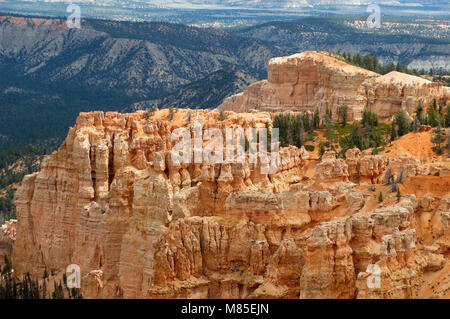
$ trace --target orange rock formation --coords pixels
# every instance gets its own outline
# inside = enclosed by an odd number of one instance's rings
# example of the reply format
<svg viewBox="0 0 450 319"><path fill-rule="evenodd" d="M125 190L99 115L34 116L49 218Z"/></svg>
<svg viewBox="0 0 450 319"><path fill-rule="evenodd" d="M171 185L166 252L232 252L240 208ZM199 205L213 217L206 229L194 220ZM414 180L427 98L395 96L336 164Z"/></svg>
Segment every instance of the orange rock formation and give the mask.
<svg viewBox="0 0 450 319"><path fill-rule="evenodd" d="M326 153L311 178L304 174L310 160L307 151L293 147L280 149L280 169L272 175L260 174L259 164L175 164L169 154L173 146L169 136L176 127L185 126L193 128L193 119L203 120L204 127L263 127L274 115L269 113L239 114L226 112L227 120L218 121L219 112L200 110L176 110L171 121L167 120L168 110L160 110L147 119L144 112L129 114L94 112L81 114L60 148L45 159L40 172L26 176L16 195L18 223L12 258L15 271L41 277L45 269L62 273L70 263L81 266L83 296L90 298L404 298L445 296L445 289L431 292L423 288L448 270L450 204L448 163L423 163L410 156L390 158L384 155L374 155L350 149L345 159L337 159L333 152ZM433 184L448 185L445 193L415 195L407 189L412 178L427 178ZM389 167L395 176L402 170L405 177L400 201L391 196L382 182ZM379 288L370 285L373 268L379 269ZM378 205L377 196L380 191L385 192L385 201Z"/></svg>
<svg viewBox="0 0 450 319"><path fill-rule="evenodd" d="M337 118L337 107L344 104L349 106L349 119L361 119L363 110L366 106L383 120L388 120L400 110L406 110L409 114L413 113L419 101L426 107L430 104L433 98L439 99L444 98L450 99L450 88L444 86L419 77L393 71L383 76L365 69L351 65L322 53L310 51L286 57L279 57L270 60L268 66L268 79L251 84L246 91L227 98L217 109L222 110L230 110L240 112L247 112L251 110L277 112L289 110L296 111L309 111L313 112L317 107L323 115L327 107L333 111L333 117Z"/></svg>

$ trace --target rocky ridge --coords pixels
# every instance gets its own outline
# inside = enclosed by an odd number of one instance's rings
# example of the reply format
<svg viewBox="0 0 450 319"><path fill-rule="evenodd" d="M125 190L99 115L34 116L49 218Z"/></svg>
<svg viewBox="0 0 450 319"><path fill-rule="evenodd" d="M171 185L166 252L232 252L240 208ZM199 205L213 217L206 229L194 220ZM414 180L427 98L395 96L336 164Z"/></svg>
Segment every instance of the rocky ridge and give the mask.
<svg viewBox="0 0 450 319"><path fill-rule="evenodd" d="M361 119L364 107L368 108L383 120L390 120L399 110L406 110L409 114L413 113L418 103L428 107L434 99L450 99L450 88L444 86L440 83L435 83L422 78L393 71L385 75L381 75L346 63L322 53L313 51L307 51L290 56L274 58L269 61L268 68L268 79L251 84L247 90L225 99L218 109L244 112L252 110L278 112L289 110L294 111L313 111L317 108L324 115L327 107L332 110L334 119L337 119L337 108L345 103L349 108L349 119Z"/></svg>

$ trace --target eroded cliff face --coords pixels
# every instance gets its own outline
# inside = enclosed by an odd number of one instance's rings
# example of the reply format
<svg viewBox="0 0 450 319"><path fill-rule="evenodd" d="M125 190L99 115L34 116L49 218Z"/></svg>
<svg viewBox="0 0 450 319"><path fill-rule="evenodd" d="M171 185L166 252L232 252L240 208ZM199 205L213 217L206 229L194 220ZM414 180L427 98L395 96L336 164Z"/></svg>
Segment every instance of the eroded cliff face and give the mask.
<svg viewBox="0 0 450 319"><path fill-rule="evenodd" d="M313 112L317 107L323 115L327 107L333 111L333 116L337 118L337 107L346 104L349 108L349 119L361 119L363 110L366 106L383 120L388 120L400 110L405 110L412 114L419 102L426 107L430 104L433 98L439 99L444 97L450 100L450 88L418 77L397 72L391 72L383 76L356 66L351 65L322 53L311 51L306 51L300 54L270 59L268 66L268 79L254 83L245 91L225 99L218 109L244 112L254 109L261 111L279 112L288 110L297 111L309 111Z"/></svg>
<svg viewBox="0 0 450 319"><path fill-rule="evenodd" d="M449 264L449 194L429 197L404 194L399 202L388 198L378 205L377 192L370 191L369 186L383 188L382 182L388 169L396 176L402 170L407 178L428 178L449 185L450 178L443 166L427 164L349 150L345 159L339 159L331 152L325 154L319 163L304 150L293 147L280 149L280 167L275 174L261 174L261 163L227 164L176 164L169 152L173 147L170 135L175 128L183 126L193 129L194 120L203 120L203 127L264 127L274 114L267 113L239 114L226 112L227 120L218 121L219 112L178 110L172 114L161 109L147 119L144 112L129 114L94 112L81 114L61 147L45 159L40 172L26 176L16 196L18 222L13 254L13 266L16 272L42 276L45 269L61 273L70 263L81 266L83 296L90 298L407 298L420 297L429 272L440 272ZM380 286L374 289L370 282L373 268L379 269ZM306 172L308 164L316 165L315 173ZM438 296L445 296L444 289Z"/></svg>

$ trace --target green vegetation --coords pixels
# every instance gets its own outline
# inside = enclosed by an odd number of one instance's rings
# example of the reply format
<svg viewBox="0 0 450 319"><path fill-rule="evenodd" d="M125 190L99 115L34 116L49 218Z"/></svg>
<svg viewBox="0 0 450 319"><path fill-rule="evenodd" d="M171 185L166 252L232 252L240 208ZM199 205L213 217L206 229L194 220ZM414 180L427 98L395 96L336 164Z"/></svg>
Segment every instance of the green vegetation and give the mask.
<svg viewBox="0 0 450 319"><path fill-rule="evenodd" d="M339 52L333 52L334 55L338 55L346 62L353 65L367 69L380 74L386 74L393 71L396 71L409 74L418 76L427 74L432 76L436 72L432 69L426 71L423 69L420 70L416 69L410 69L406 66L400 63L390 63L386 65L381 64L377 58L369 54L367 55L362 55L358 53L353 55L351 53L343 52L337 51ZM448 86L448 84L450 81L448 77L442 77L450 73L446 71L440 71L439 76L435 77L436 81L442 82Z"/></svg>
<svg viewBox="0 0 450 319"><path fill-rule="evenodd" d="M315 122L314 116L311 116L307 113L295 115L292 113L285 113L276 115L273 121L273 128L279 128L279 133L280 145L284 147L290 145L294 145L298 147L305 145L305 141L314 138L311 136L305 139L305 132L312 133L315 125L314 120Z"/></svg>
<svg viewBox="0 0 450 319"><path fill-rule="evenodd" d="M410 132L410 120L408 115L405 110L401 110L395 117L395 123L397 126L397 134L398 136L402 136Z"/></svg>
<svg viewBox="0 0 450 319"><path fill-rule="evenodd" d="M156 106L155 105L152 109L148 110L146 110L145 114L144 112L144 117L147 121L148 120L153 116L156 111L158 111L158 107Z"/></svg>
<svg viewBox="0 0 450 319"><path fill-rule="evenodd" d="M344 105L339 106L337 110L338 119L338 123L341 119L341 123L344 128L347 124L348 116L348 106L344 104Z"/></svg>
<svg viewBox="0 0 450 319"><path fill-rule="evenodd" d="M219 121L223 121L227 119L227 118L223 111L222 110L219 114L218 119Z"/></svg>
<svg viewBox="0 0 450 319"><path fill-rule="evenodd" d="M69 289L65 284L66 281L64 279L64 285L66 293L64 291L63 284L54 282L54 289L50 295L47 291L47 279L48 275L46 269L44 274L42 283L41 285L37 279L32 279L29 273L27 273L21 278L15 277L12 268L11 263L5 256L5 265L2 270L0 266L0 299L45 299L49 298L56 299L62 299L66 297L70 299L82 299L82 295L79 289Z"/></svg>
<svg viewBox="0 0 450 319"><path fill-rule="evenodd" d="M40 167L38 164L39 160L46 154L50 153L54 149L47 145L37 146L27 145L27 146L10 149L0 152L0 189L3 189L14 183L18 183L22 181L23 177L28 174L38 171ZM13 199L14 193L13 189L7 189L5 197L0 197L0 223L10 219L16 218L15 206L13 203ZM20 168L11 169L11 166L20 162L21 163Z"/></svg>
<svg viewBox="0 0 450 319"><path fill-rule="evenodd" d="M382 192L380 192L378 197L378 201L379 203L383 202L383 197Z"/></svg>
<svg viewBox="0 0 450 319"><path fill-rule="evenodd" d="M442 145L445 141L446 138L445 131L442 129L440 121L437 126L433 131L433 135L431 141L435 144L433 147L433 151L434 151L438 154L442 154L443 152Z"/></svg>
<svg viewBox="0 0 450 319"><path fill-rule="evenodd" d="M175 109L172 107L170 107L169 110L168 120L171 121L173 120L175 113Z"/></svg>
<svg viewBox="0 0 450 319"><path fill-rule="evenodd" d="M387 143L387 137L391 128L389 124L380 123L376 114L371 112L367 109L364 109L361 124L356 121L350 126L350 132L340 138L339 142L341 147L341 154L344 155L347 150L355 147L361 150L372 148L374 154L378 153L378 147L384 148Z"/></svg>
<svg viewBox="0 0 450 319"><path fill-rule="evenodd" d="M440 75L432 77L434 82L439 82L443 83L443 85L450 87L450 76L448 76L449 72L447 72L447 76Z"/></svg>
<svg viewBox="0 0 450 319"><path fill-rule="evenodd" d="M374 148L374 153L377 153L380 146L381 150L387 143L387 137L391 129L390 124L379 123L378 117L366 108L363 113L363 119L360 123L356 121L352 125L347 124L348 108L345 104L337 108L338 123L332 123L332 111L327 108L325 112L325 116L320 127L321 120L319 114L318 109L311 115L307 113L293 114L295 113L285 113L275 116L273 123L273 127L279 128L280 136L280 145L284 147L290 145L294 145L298 147L305 146L306 149L313 150L315 145L307 145L306 142L315 142L318 135L314 130L323 130L326 141L319 142L319 153L320 157L325 151L331 150L336 151L340 145L341 150L340 155L343 156L347 150L356 147L362 150L370 148Z"/></svg>
<svg viewBox="0 0 450 319"><path fill-rule="evenodd" d="M438 101L434 98L431 106L425 114L423 107L420 103L416 106L414 122L412 121L406 112L402 110L394 117L391 128L391 141L393 141L399 137L413 131L417 131L421 125L428 125L434 128L433 131L432 142L435 144L433 149L436 153L441 154L443 153L443 149L442 144L446 141L446 136L444 127L450 127L450 104L446 105L447 101L442 99Z"/></svg>
<svg viewBox="0 0 450 319"><path fill-rule="evenodd" d="M11 189L9 189L5 197L0 197L0 225L7 221L11 219L16 219L16 208L13 202L14 191Z"/></svg>

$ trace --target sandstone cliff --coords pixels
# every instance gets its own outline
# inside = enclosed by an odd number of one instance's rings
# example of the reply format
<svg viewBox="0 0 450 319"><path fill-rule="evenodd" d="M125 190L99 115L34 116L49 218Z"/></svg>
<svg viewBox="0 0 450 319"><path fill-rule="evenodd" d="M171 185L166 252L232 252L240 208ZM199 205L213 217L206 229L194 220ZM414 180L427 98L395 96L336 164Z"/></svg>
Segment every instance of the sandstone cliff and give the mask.
<svg viewBox="0 0 450 319"><path fill-rule="evenodd" d="M268 79L251 84L246 91L227 98L217 109L222 110L232 110L238 112L244 112L254 109L261 111L267 111L276 112L288 110L297 111L309 111L313 112L317 107L323 115L327 107L333 111L333 117L337 116L336 110L338 106L345 104L349 106L349 119L361 119L363 108L367 107L383 120L388 120L400 110L405 110L412 115L418 102L422 103L426 108L434 98L439 99L444 97L450 100L450 88L442 86L442 84L429 81L422 78L393 71L385 75L381 75L349 64L324 54L312 51L306 51L300 54L270 59L268 66Z"/></svg>
<svg viewBox="0 0 450 319"><path fill-rule="evenodd" d="M318 165L305 150L292 147L280 149L280 168L275 174L260 174L260 163L228 164L176 164L170 155L173 144L169 136L175 128L185 126L193 130L193 119L203 120L204 127L263 127L274 115L269 113L239 114L226 112L227 120L218 121L219 112L178 110L172 116L168 110L161 110L149 117L143 112L128 114L94 112L81 114L61 147L43 161L40 172L26 176L16 196L18 222L13 254L13 266L16 272L42 276L45 269L61 273L70 263L81 266L83 296L91 298L381 298L448 297L448 290L429 293L421 290L431 280L426 276L431 272L443 276L449 255L449 193L450 177L443 168L446 164L429 169L430 164L369 154L355 150L348 151L345 159L337 159L334 153L326 153ZM381 181L389 168L397 176L402 170L407 178L427 178L442 186L444 194L415 196L403 188L400 202L390 195ZM373 269L378 269L379 287L369 285ZM316 165L315 175L309 177L305 172L308 162ZM376 196L381 191L385 193L385 201L379 205Z"/></svg>

